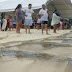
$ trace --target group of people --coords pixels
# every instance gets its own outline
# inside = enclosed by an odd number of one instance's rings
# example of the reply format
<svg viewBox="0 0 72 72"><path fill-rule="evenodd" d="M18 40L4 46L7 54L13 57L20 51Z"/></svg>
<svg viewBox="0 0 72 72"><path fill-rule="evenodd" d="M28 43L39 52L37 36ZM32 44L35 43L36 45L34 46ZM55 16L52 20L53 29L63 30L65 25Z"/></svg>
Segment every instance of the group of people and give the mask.
<svg viewBox="0 0 72 72"><path fill-rule="evenodd" d="M23 10L22 9L22 5L20 4L16 7L15 12L16 15L13 20L12 18L9 14L7 21L7 28L8 30L8 27L10 32L12 28L13 31L13 26L17 27L16 28L16 33L20 33L20 30L22 22L24 19L25 32L31 34L30 30L30 26L32 26L32 24L34 21L35 26L34 24L34 29L36 25L39 30L40 26L41 26L42 31L42 35L45 27L46 33L47 35L48 33L48 26L50 30L50 28L51 24L54 28L54 33L56 33L57 27L58 24L61 23L60 20L60 16L58 16L57 11L56 9L53 13L52 20L53 21L49 22L49 16L48 9L46 9L46 7L43 3L42 8L42 10L41 8L38 14L38 17L33 21L33 19L34 11L32 9L32 4L30 4L27 6L29 7ZM1 19L5 18L5 15L3 14ZM28 28L28 32L27 30Z"/></svg>
<svg viewBox="0 0 72 72"><path fill-rule="evenodd" d="M9 29L9 31L13 30L13 27L16 27L16 17L15 15L13 19L12 16L9 15L7 19L7 29Z"/></svg>
<svg viewBox="0 0 72 72"><path fill-rule="evenodd" d="M29 4L27 9L26 9L22 11L21 8L22 10L22 5L20 3L15 10L16 12L17 23L16 32L19 33L20 33L20 26L23 19L23 11L25 14L25 20L24 24L26 33L27 33L27 29L29 29L28 33L32 33L30 31L30 26L32 26L32 19L34 12L32 9L32 4ZM48 9L46 9L46 7L43 3L42 7L43 8L39 11L37 23L39 29L39 27L41 23L42 33L43 35L44 28L45 26L46 34L48 34L48 22L49 18L48 20L49 16L48 13ZM52 23L52 24L54 27L54 33L56 33L56 27L58 26L56 26L58 23L57 24L59 16L56 15L56 11L57 13L56 9L53 14Z"/></svg>
<svg viewBox="0 0 72 72"><path fill-rule="evenodd" d="M16 9L16 11L17 23L16 32L19 33L20 33L20 26L23 19L23 11L25 14L25 20L24 24L26 32L27 34L27 29L29 29L28 32L29 33L31 34L30 30L30 26L32 26L32 19L34 12L32 9L32 4L29 4L27 9L23 10L24 11L21 10L22 6L23 5L19 4ZM47 30L48 20L48 8L47 10L44 4L43 3L42 8L39 12L38 21L37 20L38 27L42 21L42 35L43 33L44 27L45 25L46 33L47 35L48 33L48 28ZM41 15L41 19L40 17Z"/></svg>
<svg viewBox="0 0 72 72"><path fill-rule="evenodd" d="M0 24L1 31L7 31L8 29L10 32L12 28L13 31L13 27L16 27L16 15L13 19L12 16L9 15L6 21L5 16L5 14L3 12L1 15L1 26Z"/></svg>

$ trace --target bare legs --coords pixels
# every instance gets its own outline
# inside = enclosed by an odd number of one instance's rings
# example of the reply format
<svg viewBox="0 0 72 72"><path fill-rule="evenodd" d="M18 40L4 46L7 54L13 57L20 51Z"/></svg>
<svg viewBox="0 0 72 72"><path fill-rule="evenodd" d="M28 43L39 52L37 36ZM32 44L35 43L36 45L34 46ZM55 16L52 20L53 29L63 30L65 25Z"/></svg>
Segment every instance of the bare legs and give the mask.
<svg viewBox="0 0 72 72"><path fill-rule="evenodd" d="M25 26L26 33L27 33L27 27L29 31L28 32L30 34L31 34L30 30L30 26Z"/></svg>
<svg viewBox="0 0 72 72"><path fill-rule="evenodd" d="M44 24L42 24L42 33L43 35L44 25Z"/></svg>
<svg viewBox="0 0 72 72"><path fill-rule="evenodd" d="M54 33L56 33L57 25L56 23L54 26Z"/></svg>
<svg viewBox="0 0 72 72"><path fill-rule="evenodd" d="M28 26L29 32L29 34L31 34L30 30L30 26Z"/></svg>
<svg viewBox="0 0 72 72"><path fill-rule="evenodd" d="M11 26L9 26L9 31L11 31Z"/></svg>
<svg viewBox="0 0 72 72"><path fill-rule="evenodd" d="M41 25L37 25L38 31L40 27L40 26Z"/></svg>
<svg viewBox="0 0 72 72"><path fill-rule="evenodd" d="M42 24L42 35L43 33L44 28L45 26L46 34L48 34L48 31L47 24Z"/></svg>
<svg viewBox="0 0 72 72"><path fill-rule="evenodd" d="M25 30L27 34L27 26L25 26Z"/></svg>
<svg viewBox="0 0 72 72"><path fill-rule="evenodd" d="M46 34L48 34L48 31L47 24L45 24Z"/></svg>
<svg viewBox="0 0 72 72"><path fill-rule="evenodd" d="M36 28L37 24L34 24L34 30Z"/></svg>
<svg viewBox="0 0 72 72"><path fill-rule="evenodd" d="M9 25L9 31L11 31L11 28L13 32L13 26L11 25Z"/></svg>
<svg viewBox="0 0 72 72"><path fill-rule="evenodd" d="M16 33L20 33L20 30L21 26L20 22L17 22Z"/></svg>

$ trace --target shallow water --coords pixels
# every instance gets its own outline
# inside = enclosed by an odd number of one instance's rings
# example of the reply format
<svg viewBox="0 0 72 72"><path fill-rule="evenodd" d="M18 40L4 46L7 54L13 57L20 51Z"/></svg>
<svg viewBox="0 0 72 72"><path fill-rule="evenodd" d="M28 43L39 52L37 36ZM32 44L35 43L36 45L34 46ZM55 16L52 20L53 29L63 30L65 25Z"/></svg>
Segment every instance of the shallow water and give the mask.
<svg viewBox="0 0 72 72"><path fill-rule="evenodd" d="M69 33L55 38L50 37L52 38L47 38L45 39L32 41L22 42L13 42L9 43L1 44L0 49L0 72L72 72L72 32Z"/></svg>

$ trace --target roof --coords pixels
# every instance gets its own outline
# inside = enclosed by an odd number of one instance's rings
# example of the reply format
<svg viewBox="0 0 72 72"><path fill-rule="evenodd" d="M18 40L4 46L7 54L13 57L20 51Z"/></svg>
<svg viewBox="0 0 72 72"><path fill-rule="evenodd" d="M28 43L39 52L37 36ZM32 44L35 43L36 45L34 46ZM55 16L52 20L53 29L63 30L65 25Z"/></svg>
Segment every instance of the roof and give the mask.
<svg viewBox="0 0 72 72"><path fill-rule="evenodd" d="M66 18L72 18L72 5L70 0L54 0L52 1L50 0L50 3L48 4L48 8L50 12L51 15L56 8L59 13L60 13L61 17Z"/></svg>
<svg viewBox="0 0 72 72"><path fill-rule="evenodd" d="M28 7L28 4L31 3L33 7L33 9L36 9L41 8L42 4L44 4L48 1L46 0L6 0L8 1L0 2L0 12L5 12L14 11L16 7L18 4L22 4L23 8L23 9Z"/></svg>
<svg viewBox="0 0 72 72"><path fill-rule="evenodd" d="M10 0L2 2L0 4L0 12L10 12L15 10L15 9L18 4L22 4L23 8L23 9L28 7L29 2L30 3L33 5L33 9L37 9L41 8L42 4L48 3L47 4L47 5L49 12L49 14L52 18L52 14L55 9L57 9L60 14L61 17L66 18L72 18L72 5L70 0Z"/></svg>

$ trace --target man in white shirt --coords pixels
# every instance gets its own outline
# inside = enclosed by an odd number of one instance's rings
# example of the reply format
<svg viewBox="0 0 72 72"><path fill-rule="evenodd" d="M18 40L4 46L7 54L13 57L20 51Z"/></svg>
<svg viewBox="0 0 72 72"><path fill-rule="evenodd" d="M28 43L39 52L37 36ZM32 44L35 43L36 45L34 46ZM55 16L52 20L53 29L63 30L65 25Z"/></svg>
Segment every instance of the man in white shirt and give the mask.
<svg viewBox="0 0 72 72"><path fill-rule="evenodd" d="M32 26L32 18L34 11L30 8L32 8L32 4L29 4L27 9L24 10L25 14L25 25L24 23L26 32L27 34L27 27L29 30L29 34L30 32L30 26Z"/></svg>
<svg viewBox="0 0 72 72"><path fill-rule="evenodd" d="M42 27L42 35L43 33L44 27L45 25L46 33L47 35L48 33L48 27L47 29L48 21L48 8L47 10L44 4L43 3L42 8L39 12L40 16L41 15Z"/></svg>

